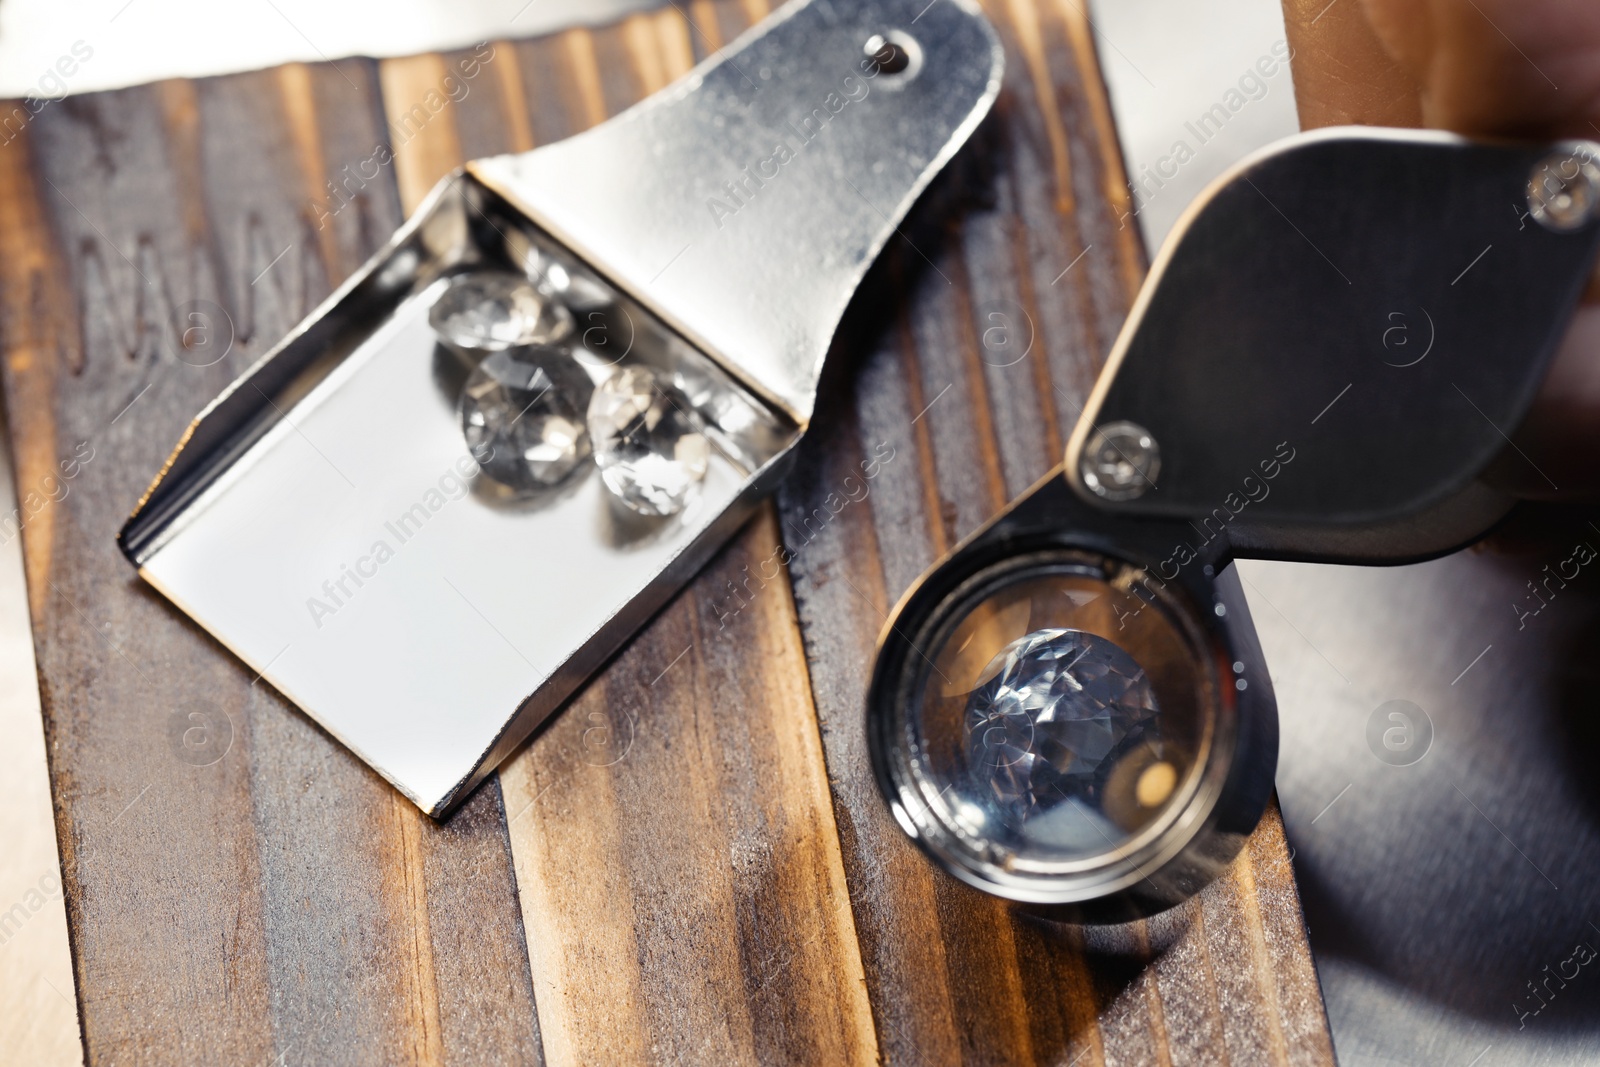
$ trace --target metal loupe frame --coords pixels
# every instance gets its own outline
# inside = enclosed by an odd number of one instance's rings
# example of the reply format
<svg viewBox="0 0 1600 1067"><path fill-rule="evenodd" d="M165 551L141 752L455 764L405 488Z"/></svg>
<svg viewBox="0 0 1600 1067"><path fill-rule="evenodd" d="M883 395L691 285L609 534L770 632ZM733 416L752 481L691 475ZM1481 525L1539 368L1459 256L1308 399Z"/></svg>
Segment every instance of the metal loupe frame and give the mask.
<svg viewBox="0 0 1600 1067"><path fill-rule="evenodd" d="M982 592L971 585L975 579L992 588L1022 574L1047 572L1070 554L1104 558L1152 572L1162 550L1185 535L1185 524L1166 522L1129 524L1101 513L1075 497L1058 471L965 542L907 592L884 631L869 692L868 739L875 775L897 821L940 866L968 885L1042 909L1054 917L1089 922L1117 922L1153 914L1183 901L1213 879L1238 852L1270 797L1277 750L1277 723L1270 685L1236 574L1207 565L1184 569L1175 581L1151 583L1143 593L1157 609L1177 615L1206 660L1196 666L1212 681L1208 704L1216 716L1186 797L1158 819L1159 835L1108 851L1103 861L1050 881L1017 877L1000 864L971 855L917 790L904 710L931 669L927 658L936 646L927 641Z"/></svg>
<svg viewBox="0 0 1600 1067"><path fill-rule="evenodd" d="M879 785L897 821L935 863L965 883L1064 920L1109 923L1155 914L1193 895L1232 862L1270 799L1277 754L1276 704L1233 560L1248 557L1393 565L1441 555L1478 539L1515 501L1487 475L1500 463L1515 462L1508 436L1525 418L1600 249L1600 146L1590 142L1519 144L1479 142L1433 132L1343 128L1291 137L1238 164L1196 200L1159 253L1070 440L1064 463L918 580L897 605L882 632L866 707L869 749ZM1106 852L1100 864L1059 876L1023 878L972 848L917 788L917 749L905 726L935 636L951 613L974 602L963 586L984 571L1038 553L1064 549L1099 554L1143 569L1208 636L1216 662L1218 716L1196 787L1161 816L1164 840Z"/></svg>

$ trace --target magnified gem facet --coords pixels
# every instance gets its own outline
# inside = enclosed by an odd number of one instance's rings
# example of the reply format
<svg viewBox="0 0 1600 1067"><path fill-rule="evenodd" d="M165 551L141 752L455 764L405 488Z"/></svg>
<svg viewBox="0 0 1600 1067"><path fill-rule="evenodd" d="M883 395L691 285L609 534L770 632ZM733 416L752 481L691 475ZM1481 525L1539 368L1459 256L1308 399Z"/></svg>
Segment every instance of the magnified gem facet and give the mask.
<svg viewBox="0 0 1600 1067"><path fill-rule="evenodd" d="M514 490L534 490L558 484L592 453L584 416L593 384L565 349L546 346L527 346L496 352L484 359L471 374L460 396L459 413L464 436L487 476Z"/></svg>
<svg viewBox="0 0 1600 1067"><path fill-rule="evenodd" d="M1055 823L1050 836L1080 838L1085 845L1097 845L1096 834L1104 835L1104 848L1126 834L1105 818L1107 783L1118 764L1146 745L1159 741L1157 709L1149 680L1141 667L1115 643L1092 634L1070 629L1040 629L1008 643L979 676L988 679L969 695L965 720L970 768L981 794L994 804L1003 820L1015 827L1040 818Z"/></svg>
<svg viewBox="0 0 1600 1067"><path fill-rule="evenodd" d="M485 271L458 275L430 309L430 325L446 343L471 352L500 352L512 347L556 342L573 330L572 313L525 278L511 273Z"/></svg>
<svg viewBox="0 0 1600 1067"><path fill-rule="evenodd" d="M646 366L626 367L595 388L586 419L604 484L630 509L646 516L664 516L680 512L706 474L710 450L703 420L680 390Z"/></svg>

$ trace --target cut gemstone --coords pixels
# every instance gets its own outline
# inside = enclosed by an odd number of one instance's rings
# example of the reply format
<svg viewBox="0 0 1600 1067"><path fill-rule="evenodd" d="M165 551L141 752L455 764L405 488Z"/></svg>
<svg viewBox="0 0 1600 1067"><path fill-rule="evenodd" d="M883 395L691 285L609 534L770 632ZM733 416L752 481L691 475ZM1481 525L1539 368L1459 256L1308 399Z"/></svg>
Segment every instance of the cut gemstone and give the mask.
<svg viewBox="0 0 1600 1067"><path fill-rule="evenodd" d="M614 303L615 295L608 287L586 274L570 272L565 266L553 260L546 260L536 272L530 272L530 276L539 280L542 286L554 292L563 304L575 313L586 313L610 307Z"/></svg>
<svg viewBox="0 0 1600 1067"><path fill-rule="evenodd" d="M583 417L594 385L567 350L549 346L526 346L492 353L479 364L465 384L459 400L459 416L468 445L488 477L514 490L531 491L557 484L591 454L591 444Z"/></svg>
<svg viewBox="0 0 1600 1067"><path fill-rule="evenodd" d="M564 306L523 277L503 272L486 271L457 275L430 309L429 323L444 341L462 350L479 353L501 351L518 346L555 343L572 331L572 315Z"/></svg>
<svg viewBox="0 0 1600 1067"><path fill-rule="evenodd" d="M761 465L761 457L780 447L760 433L762 420L754 401L738 390L715 378L706 368L685 363L675 371L674 382L703 421L706 435L719 452L750 474Z"/></svg>
<svg viewBox="0 0 1600 1067"><path fill-rule="evenodd" d="M1159 714L1148 677L1129 654L1109 640L1075 629L1039 629L1010 642L979 676L988 679L968 697L965 723L970 769L980 793L1007 824L1018 830L1031 821L1039 823L1035 829L1063 844L1096 849L1113 846L1125 833L1122 798L1106 795L1118 766L1146 762L1159 746Z"/></svg>
<svg viewBox="0 0 1600 1067"><path fill-rule="evenodd" d="M702 418L676 386L645 366L628 366L596 387L588 407L587 420L603 482L625 506L649 517L671 515L682 509L706 474L710 450Z"/></svg>
<svg viewBox="0 0 1600 1067"><path fill-rule="evenodd" d="M541 249L524 231L513 229L506 236L505 248L510 261L520 267L541 292L552 293L558 301L580 318L586 312L607 307L615 301L615 294L609 287L581 268L573 269L546 250Z"/></svg>

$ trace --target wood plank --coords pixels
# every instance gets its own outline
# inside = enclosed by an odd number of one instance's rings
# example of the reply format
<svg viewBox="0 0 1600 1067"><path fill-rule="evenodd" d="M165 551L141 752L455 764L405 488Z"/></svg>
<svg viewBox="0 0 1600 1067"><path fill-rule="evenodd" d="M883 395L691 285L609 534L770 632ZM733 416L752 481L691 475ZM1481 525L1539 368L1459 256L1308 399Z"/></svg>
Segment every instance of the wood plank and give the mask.
<svg viewBox="0 0 1600 1067"><path fill-rule="evenodd" d="M392 173L360 179L359 167L385 139L374 65L350 62L95 94L52 105L0 157L5 204L4 371L21 484L35 485L82 445L92 451L64 497L23 530L86 1051L90 1060L265 1062L281 1057L327 1063L470 1062L537 1058L538 1040L508 844L492 786L446 827L433 824L137 579L112 542L116 530L190 417L374 250L401 219ZM226 358L203 368L184 361L174 339L191 300L225 306L236 338Z"/></svg>
<svg viewBox="0 0 1600 1067"><path fill-rule="evenodd" d="M746 610L730 611L727 590L753 572L778 576L776 526L771 505L550 725L501 770L547 1060L553 1063L638 1062L875 1063L877 1050L797 624L785 582L771 580ZM467 157L511 150L519 125L539 144L576 132L667 84L718 43L710 19L690 25L672 11L630 18L613 29L511 47L497 43L493 69L544 101L527 103L524 120L508 119L506 93L470 95L446 117L450 130L417 138L400 151L404 172L428 176L406 192L413 200ZM433 59L384 62L385 94L412 97L437 68Z"/></svg>
<svg viewBox="0 0 1600 1067"><path fill-rule="evenodd" d="M1227 877L1190 903L1153 921L1111 931L1075 931L1024 917L945 878L918 857L888 814L872 780L861 725L873 643L889 605L938 555L1052 466L1133 297L1144 269L1109 113L1082 9L1070 0L1010 0L985 5L1006 42L1010 63L997 113L919 206L853 306L830 359L831 382L796 472L779 491L783 531L797 557L792 569L866 968L886 1061L941 1063L1330 1063L1332 1054L1275 809ZM873 456L891 455L863 500L838 509L837 502Z"/></svg>
<svg viewBox="0 0 1600 1067"><path fill-rule="evenodd" d="M807 452L813 484L785 487L784 531L802 595L843 576L823 610L801 610L818 698L840 691L841 718L823 716L837 813L849 860L859 813L874 823L873 857L850 869L863 955L886 959L868 974L882 1050L890 1060L1041 1062L1093 1052L1103 1062L1207 1062L1224 1053L1247 1062L1327 1062L1331 1054L1274 812L1252 846L1262 863L1279 862L1269 909L1263 906L1250 865L1204 900L1103 945L1012 913L933 874L888 825L860 749L860 697L880 616L864 610L860 591L884 579L851 574L878 552L874 541L812 547L812 530L862 531L871 502L837 518L816 509L887 446L907 476L886 475L870 491L898 498L876 521L898 548L895 594L943 549L1049 468L1136 289L1144 267L1086 26L1065 7L1041 12L1018 1L1003 28L1014 55L1022 54L1000 114L923 211L931 247L960 246L930 271L908 247L882 268L858 307L898 308L911 288L913 308L895 323L859 314L843 329L827 395L844 412L904 396L903 407L876 422L890 432L875 441L821 417ZM638 1044L663 1029L643 976L660 908L642 901L635 859L606 853L634 820L652 821L656 812L618 814L615 795L596 783L553 822L522 826L518 800L535 812L576 786L558 767L580 749L585 728L560 721L568 756L541 754L542 737L504 771L532 949L546 1029L573 1030L554 1057L676 1058L685 1046ZM654 36L668 55L684 42L669 16L632 21L617 32L518 48L536 143L568 136L662 82L658 63L638 57ZM650 653L632 647L576 707L595 707L593 690L632 670L629 688L653 680L651 667L704 653L694 635ZM688 39L699 57L742 28L749 8L702 2L689 11ZM505 150L492 136L507 120L460 110L466 154ZM728 570L720 559L684 598L713 599ZM628 1005L607 1022L579 1027L582 1004ZM666 989L661 1007L693 1015L706 1008L681 989ZM752 1049L720 1038L690 1051L734 1059ZM934 515L927 549L908 560L904 538ZM1071 286L1053 288L1064 265L1101 249ZM671 716L659 696L624 729ZM993 186L997 203L973 212L962 201ZM543 924L570 942L557 952L539 942ZM1045 353L1007 367L1028 337ZM613 715L587 727L603 739L619 729ZM939 233L951 211L962 218L959 237ZM604 871L603 905L584 884ZM728 706L709 693L701 709L712 715ZM863 899L862 884L878 881L883 863L879 896ZM584 862L553 859L563 844ZM650 631L670 628L676 604ZM855 382L839 368L865 363ZM714 856L700 877L716 880Z"/></svg>
<svg viewBox="0 0 1600 1067"><path fill-rule="evenodd" d="M97 447L72 494L33 523L25 543L89 1058L441 1062L555 1062L1326 1063L1332 1058L1275 811L1221 884L1150 924L1092 932L1036 921L936 874L892 825L865 763L861 699L883 610L940 553L1052 465L1144 271L1088 27L1075 0L991 0L1011 61L998 111L918 209L846 317L799 468L778 499L448 824L433 825L133 578L109 538L184 420L369 252L436 178L465 158L546 143L590 126L663 84L762 14L761 0L701 0L609 28L376 65L352 62L124 91L54 106L0 161L0 233L5 379L24 485L83 438ZM167 307L198 296L228 305L238 334L234 352L213 368L187 367L161 335ZM164 724L193 705L234 727L227 754L204 768L174 757ZM360 166L385 141L398 162L369 178ZM788 574L773 574L780 543L796 556Z"/></svg>

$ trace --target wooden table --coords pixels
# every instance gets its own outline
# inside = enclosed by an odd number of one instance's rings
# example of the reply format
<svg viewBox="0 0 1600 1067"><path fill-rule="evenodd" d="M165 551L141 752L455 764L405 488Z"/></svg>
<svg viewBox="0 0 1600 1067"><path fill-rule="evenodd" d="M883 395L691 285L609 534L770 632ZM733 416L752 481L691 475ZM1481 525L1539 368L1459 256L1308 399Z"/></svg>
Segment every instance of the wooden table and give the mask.
<svg viewBox="0 0 1600 1067"><path fill-rule="evenodd" d="M892 823L868 773L862 726L862 692L886 608L928 564L1052 466L1145 270L1089 27L1076 0L988 0L1010 63L997 111L919 206L845 317L800 464L777 498L564 710L445 824L427 818L138 579L112 543L115 531L192 416L377 248L435 179L466 158L537 146L582 130L669 82L766 12L760 0L697 0L604 29L386 62L351 60L89 95L49 104L0 155L0 330L20 492L66 486L25 523L24 545L84 1039L91 1063L1060 1063L1331 1063L1332 1054L1278 816L1273 809L1227 876L1187 905L1149 922L1101 932L1055 926L1019 914L933 871ZM178 360L175 322L194 299L225 305L238 335L227 359L206 368ZM197 708L218 724L218 760L198 767L172 739ZM843 481L867 457L888 457L864 500L844 497ZM783 542L796 556L784 578L747 581ZM362 168L382 143L394 144L394 165ZM87 450L70 481L47 480Z"/></svg>

